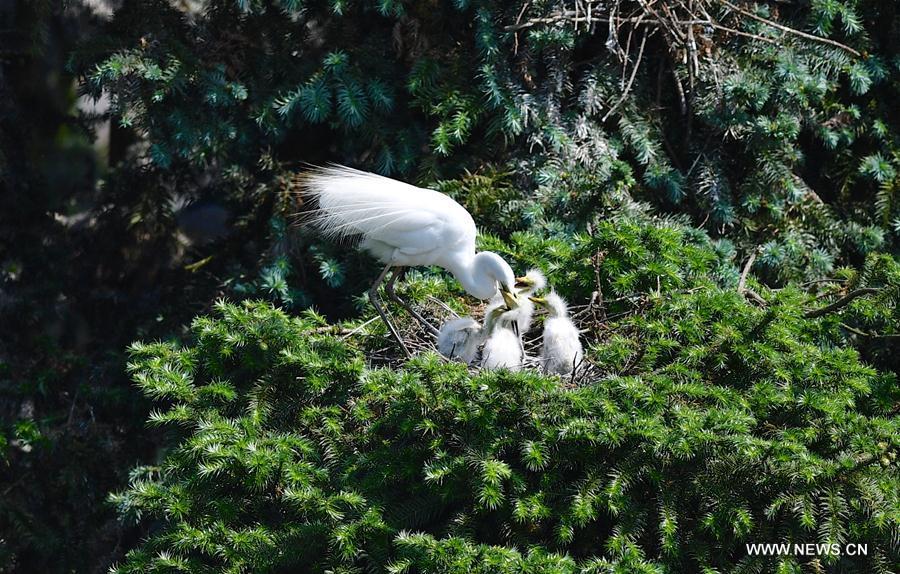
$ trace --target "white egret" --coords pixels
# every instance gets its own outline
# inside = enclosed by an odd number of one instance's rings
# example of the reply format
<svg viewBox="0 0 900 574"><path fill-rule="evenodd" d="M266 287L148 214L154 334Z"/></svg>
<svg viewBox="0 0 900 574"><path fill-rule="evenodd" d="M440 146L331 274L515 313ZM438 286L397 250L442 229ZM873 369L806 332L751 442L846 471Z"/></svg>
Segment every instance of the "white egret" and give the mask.
<svg viewBox="0 0 900 574"><path fill-rule="evenodd" d="M484 330L487 336L482 352L481 367L485 369L496 369L505 368L512 371L522 370L524 355L520 336L513 330L518 314L518 308L509 309L505 307L497 307L486 317Z"/></svg>
<svg viewBox="0 0 900 574"><path fill-rule="evenodd" d="M386 265L368 292L373 305L406 355L410 354L400 335L380 304L377 291L390 270L394 270L385 288L389 297L407 310L435 336L440 333L394 292L394 284L405 267L437 265L449 271L460 283L466 292L479 299L489 299L497 293L498 287L505 298L511 298L515 277L511 268L499 255L487 251L476 253L476 225L467 210L448 196L436 191L417 187L392 179L342 166L314 167L302 177L301 186L306 195L317 204L316 208L300 216L330 238L360 237L360 246Z"/></svg>
<svg viewBox="0 0 900 574"><path fill-rule="evenodd" d="M579 337L579 331L569 317L566 301L555 292L551 292L543 298L535 297L530 298L533 302L546 308L549 313L549 318L545 319L542 340L541 362L546 372L564 375L570 374L579 366L583 359L583 350Z"/></svg>
<svg viewBox="0 0 900 574"><path fill-rule="evenodd" d="M446 321L439 330L437 347L440 353L450 359L459 359L467 364L472 364L477 356L478 349L483 340L482 327L478 322L470 317L464 317Z"/></svg>

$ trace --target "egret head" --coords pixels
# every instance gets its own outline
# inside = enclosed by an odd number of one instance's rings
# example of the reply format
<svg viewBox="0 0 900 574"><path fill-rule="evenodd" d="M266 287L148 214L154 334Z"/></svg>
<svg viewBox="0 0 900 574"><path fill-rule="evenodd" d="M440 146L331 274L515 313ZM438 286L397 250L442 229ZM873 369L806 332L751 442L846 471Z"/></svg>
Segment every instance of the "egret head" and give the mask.
<svg viewBox="0 0 900 574"><path fill-rule="evenodd" d="M547 284L546 277L540 269L534 268L529 270L524 276L515 278L515 286L519 291L521 293L533 293L544 288Z"/></svg>
<svg viewBox="0 0 900 574"><path fill-rule="evenodd" d="M510 266L502 257L493 252L486 251L477 253L472 261L469 277L457 276L467 292L480 299L489 299L497 293L498 288L506 301L507 295L515 297L513 290L515 283L515 276Z"/></svg>
<svg viewBox="0 0 900 574"><path fill-rule="evenodd" d="M554 291L552 291L543 297L529 297L529 299L537 305L547 309L551 317L566 317L568 308L566 301Z"/></svg>
<svg viewBox="0 0 900 574"><path fill-rule="evenodd" d="M484 323L488 332L492 331L497 324L513 320L518 317L519 301L512 294L504 305L495 305L489 308Z"/></svg>
<svg viewBox="0 0 900 574"><path fill-rule="evenodd" d="M473 332L478 331L481 327L477 321L470 317L462 317L460 318L452 319L444 323L441 328L442 332L444 330L457 332L461 331L466 332Z"/></svg>
<svg viewBox="0 0 900 574"><path fill-rule="evenodd" d="M497 321L503 314L509 310L502 306L498 306L490 311L488 319L490 319L492 323Z"/></svg>
<svg viewBox="0 0 900 574"><path fill-rule="evenodd" d="M499 286L499 290L507 308L511 310L518 307L519 303L517 295L508 289L504 284L500 283Z"/></svg>

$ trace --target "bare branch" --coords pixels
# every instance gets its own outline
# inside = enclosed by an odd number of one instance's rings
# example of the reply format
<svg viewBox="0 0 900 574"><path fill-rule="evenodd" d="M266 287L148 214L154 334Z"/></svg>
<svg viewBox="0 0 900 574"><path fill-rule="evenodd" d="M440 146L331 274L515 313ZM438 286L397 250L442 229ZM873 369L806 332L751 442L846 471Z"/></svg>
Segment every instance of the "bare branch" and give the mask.
<svg viewBox="0 0 900 574"><path fill-rule="evenodd" d="M843 322L839 324L841 327L850 332L864 337L876 339L891 339L900 338L900 334L887 334L869 333L853 327Z"/></svg>
<svg viewBox="0 0 900 574"><path fill-rule="evenodd" d="M642 38L637 57L633 67L631 75L620 98L608 111L601 120L601 123L606 121L625 100L630 92L639 67L641 63L646 42L647 39L650 34L646 31Z"/></svg>
<svg viewBox="0 0 900 574"><path fill-rule="evenodd" d="M850 53L857 57L861 57L863 55L856 50L846 45L831 39L807 33L778 23L743 9L733 4L727 0L719 0L722 4L743 15L780 30L803 38L837 47Z"/></svg>
<svg viewBox="0 0 900 574"><path fill-rule="evenodd" d="M530 1L524 3L520 11L516 20L515 26L519 25L523 16L530 5ZM517 32L514 36L515 43L514 50L514 55L518 55L519 38Z"/></svg>
<svg viewBox="0 0 900 574"><path fill-rule="evenodd" d="M775 45L781 46L782 42L779 39L767 37L739 30L722 25L716 22L710 21L709 25L716 29L727 33L749 38Z"/></svg>
<svg viewBox="0 0 900 574"><path fill-rule="evenodd" d="M673 66L671 71L674 79L675 86L679 99L680 108L679 108L682 115L686 115L688 111L686 95L681 79L678 74L677 68Z"/></svg>
<svg viewBox="0 0 900 574"><path fill-rule="evenodd" d="M613 7L608 17L594 16L593 2L589 2L587 10L565 10L543 17L533 18L521 23L524 11L520 13L515 23L504 27L504 31L515 32L542 24L554 24L560 22L571 22L577 27L579 23L609 23L611 31L623 24L639 24L645 15L651 15L658 25L677 46L688 44L688 51L694 67L698 67L696 42L692 26L697 25L709 26L726 33L746 37L773 44L780 44L780 40L740 30L724 25L713 19L704 7L702 2L695 3L691 0L687 6L682 2L678 3L688 11L688 19L679 19L665 3L660 6L665 15L653 8L653 3L646 0L637 0L644 13L639 16L619 17L615 14L618 3ZM786 33L812 41L833 46L848 52L857 57L862 57L861 53L853 48L835 40L802 31L771 20L740 7L727 0L717 0L722 4L740 15L757 21ZM695 5L706 18L699 18L692 12Z"/></svg>
<svg viewBox="0 0 900 574"><path fill-rule="evenodd" d="M768 303L765 299L754 290L750 288L746 288L743 290L743 294L758 304L762 307L767 307Z"/></svg>
<svg viewBox="0 0 900 574"><path fill-rule="evenodd" d="M754 249L751 253L742 271L739 282L738 287L738 292L741 293L745 292L746 281L752 266L755 261L758 251L758 249Z"/></svg>
<svg viewBox="0 0 900 574"><path fill-rule="evenodd" d="M527 20L523 22L506 26L502 29L507 32L514 32L533 27L540 24L554 24L560 22L571 22L575 24L584 22L589 23L637 23L640 19L640 17L614 19L576 14L575 10L559 12L545 17L539 17Z"/></svg>
<svg viewBox="0 0 900 574"><path fill-rule="evenodd" d="M879 293L882 289L874 288L862 288L852 291L843 297L830 304L815 310L807 311L803 316L807 318L814 318L822 316L843 308L860 296Z"/></svg>

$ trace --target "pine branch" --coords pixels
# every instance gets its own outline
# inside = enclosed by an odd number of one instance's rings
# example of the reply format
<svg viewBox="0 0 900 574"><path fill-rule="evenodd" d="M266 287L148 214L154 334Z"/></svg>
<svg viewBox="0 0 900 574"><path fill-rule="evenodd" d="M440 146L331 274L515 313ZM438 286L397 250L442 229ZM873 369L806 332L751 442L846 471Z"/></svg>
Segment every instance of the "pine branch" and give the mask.
<svg viewBox="0 0 900 574"><path fill-rule="evenodd" d="M718 1L739 13L750 18L788 33L810 40L834 46L846 51L860 58L862 54L856 50L846 45L831 39L809 34L762 17L738 7L727 0L718 0Z"/></svg>
<svg viewBox="0 0 900 574"><path fill-rule="evenodd" d="M846 330L857 335L862 336L867 338L878 339L893 339L900 338L900 334L886 334L870 333L854 327L842 322L840 326Z"/></svg>
<svg viewBox="0 0 900 574"><path fill-rule="evenodd" d="M746 281L752 266L755 261L758 252L758 248L753 250L748 259L742 271L739 282L738 287L738 292L742 294L745 290Z"/></svg>
<svg viewBox="0 0 900 574"><path fill-rule="evenodd" d="M840 299L830 304L815 310L807 311L804 315L805 318L817 318L843 308L857 298L864 295L878 293L882 290L875 288L860 288L849 293Z"/></svg>
<svg viewBox="0 0 900 574"><path fill-rule="evenodd" d="M601 120L601 123L605 122L619 107L626 99L630 92L638 70L642 61L645 46L647 38L652 32L643 35L636 60L633 67L629 80L622 94L618 100L608 111Z"/></svg>
<svg viewBox="0 0 900 574"><path fill-rule="evenodd" d="M764 308L768 305L767 301L753 289L746 286L746 282L750 271L754 263L759 252L759 248L755 248L751 253L742 271L737 289L737 292L744 295Z"/></svg>

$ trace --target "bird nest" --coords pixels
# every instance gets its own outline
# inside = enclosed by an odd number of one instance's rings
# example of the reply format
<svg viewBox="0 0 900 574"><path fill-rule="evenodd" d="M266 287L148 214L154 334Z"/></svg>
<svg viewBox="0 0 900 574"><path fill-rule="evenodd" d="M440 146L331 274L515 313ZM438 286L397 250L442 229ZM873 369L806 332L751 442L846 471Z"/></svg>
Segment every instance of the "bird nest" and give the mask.
<svg viewBox="0 0 900 574"><path fill-rule="evenodd" d="M374 367L401 368L408 358L375 316L345 335L349 337L358 336L363 339L361 346L366 353L370 365ZM431 352L438 354L436 339L406 312L397 306L387 305L387 309L411 353L415 355ZM608 328L599 306L593 300L586 304L569 306L569 317L581 333L582 344L586 350L594 343L605 338ZM525 355L523 367L531 371L544 372L540 360L543 321L546 313L538 313L529 331L520 335ZM439 299L429 296L415 304L416 310L433 325L437 326L461 316ZM572 373L561 377L564 384L573 387L583 385L603 377L605 373L590 357L587 351L582 361ZM481 321L484 317L485 303L468 306L464 314ZM482 370L477 363L469 365L470 372L474 374Z"/></svg>

